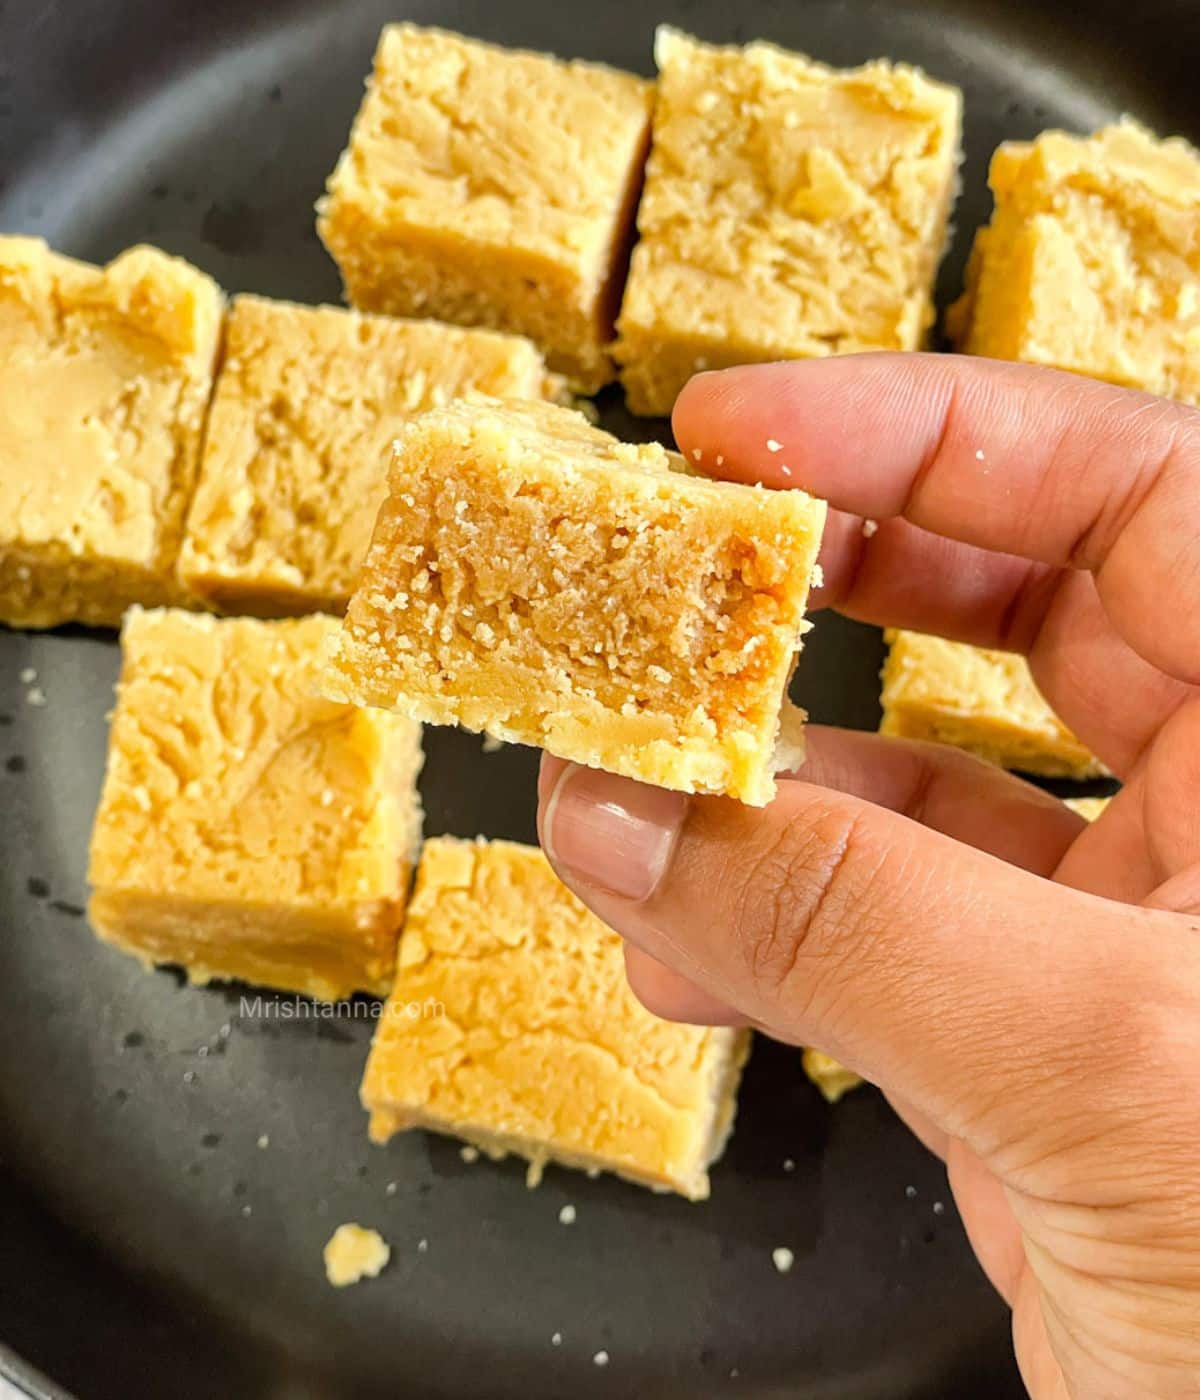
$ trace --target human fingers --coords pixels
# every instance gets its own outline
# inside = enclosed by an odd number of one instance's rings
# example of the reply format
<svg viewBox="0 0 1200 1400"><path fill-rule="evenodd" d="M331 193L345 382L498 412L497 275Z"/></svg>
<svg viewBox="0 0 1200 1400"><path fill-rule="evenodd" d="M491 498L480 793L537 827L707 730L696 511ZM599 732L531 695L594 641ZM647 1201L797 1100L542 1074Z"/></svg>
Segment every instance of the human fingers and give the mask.
<svg viewBox="0 0 1200 1400"><path fill-rule="evenodd" d="M1093 1112L1096 1125L1140 1108L1145 1087L1139 1065L1125 1062L1118 1041L1147 1043L1163 1017L1200 999L1200 952L1172 916L1118 906L1041 879L854 797L809 784L785 780L771 806L754 810L726 800L666 794L605 773L569 765L560 768L540 809L540 836L559 876L617 932L712 996L783 1039L819 1045L910 1103L982 1156L1041 1127L1052 1139ZM1077 1105L1068 1125L1060 1113L1064 1093ZM1096 1073L1100 1045L1107 1073Z"/></svg>
<svg viewBox="0 0 1200 1400"><path fill-rule="evenodd" d="M625 943L624 950L626 975L631 989L645 1008L662 1019L698 1025L721 1025L745 1027L752 1024L749 1019L687 978L633 944Z"/></svg>
<svg viewBox="0 0 1200 1400"><path fill-rule="evenodd" d="M1070 844L1084 828L1084 822L1050 794L959 751L946 747L815 725L806 730L808 756L802 773L806 781L834 788L888 808L1029 869L1048 874L1057 866ZM639 948L626 946L626 970L633 991L649 1010L664 1019L704 1024L747 1024L747 1020L726 1003ZM538 788L546 797L566 762L544 754Z"/></svg>
<svg viewBox="0 0 1200 1400"><path fill-rule="evenodd" d="M881 522L868 539L860 518L831 511L821 549L821 586L812 593L812 607L829 607L862 621L926 632L975 645L1026 653L1042 693L1065 722L1114 772L1125 772L1173 710L1196 693L1195 688L1168 676L1141 657L1113 626L1088 572L1054 568L938 536L899 517Z"/></svg>
<svg viewBox="0 0 1200 1400"><path fill-rule="evenodd" d="M804 782L831 788L887 809L1015 865L1045 875L1052 873L1085 827L1084 821L1050 794L998 768L952 747L812 724L806 728L806 762L795 776Z"/></svg>
<svg viewBox="0 0 1200 1400"><path fill-rule="evenodd" d="M1071 567L1094 571L1102 601L1117 630L1148 662L1191 684L1200 683L1200 542L1190 520L1200 487L1200 414L1181 405L1055 371L961 356L872 354L744 367L695 377L680 394L673 416L676 437L706 471L776 487L803 486L840 510L875 519L901 517L933 534L1056 568ZM1168 617L1160 606L1164 596L1174 600Z"/></svg>

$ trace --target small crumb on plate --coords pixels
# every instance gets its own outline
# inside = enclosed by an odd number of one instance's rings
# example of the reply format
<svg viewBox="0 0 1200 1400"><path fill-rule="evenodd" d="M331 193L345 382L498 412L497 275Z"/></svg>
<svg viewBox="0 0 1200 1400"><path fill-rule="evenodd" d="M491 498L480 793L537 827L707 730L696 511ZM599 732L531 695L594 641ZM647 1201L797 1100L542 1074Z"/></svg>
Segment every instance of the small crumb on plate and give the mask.
<svg viewBox="0 0 1200 1400"><path fill-rule="evenodd" d="M324 1247L323 1254L326 1276L333 1287L344 1287L358 1282L365 1277L376 1277L390 1260L390 1247L376 1231L351 1222L339 1226Z"/></svg>

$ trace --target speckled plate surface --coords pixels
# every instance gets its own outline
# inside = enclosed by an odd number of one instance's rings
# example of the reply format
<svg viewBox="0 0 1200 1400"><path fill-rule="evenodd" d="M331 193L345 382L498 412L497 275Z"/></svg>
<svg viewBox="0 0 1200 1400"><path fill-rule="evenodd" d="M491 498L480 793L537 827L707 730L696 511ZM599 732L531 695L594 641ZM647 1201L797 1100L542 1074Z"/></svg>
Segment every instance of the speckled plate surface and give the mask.
<svg viewBox="0 0 1200 1400"><path fill-rule="evenodd" d="M454 1144L413 1134L372 1149L356 1096L371 1020L282 1019L232 989L190 990L93 942L82 915L86 842L101 775L117 649L113 637L70 630L47 636L0 633L0 1344L0 1371L34 1393L92 1400L216 1396L369 1400L374 1397L777 1396L1007 1400L1022 1393L1010 1359L1007 1316L972 1261L940 1170L868 1090L829 1110L802 1078L797 1054L759 1042L745 1082L736 1134L702 1207L554 1169L529 1193L519 1163L464 1165ZM41 233L65 252L100 260L143 238L192 259L230 288L313 301L338 299L338 278L314 236L311 206L344 141L381 22L401 17L649 72L652 24L663 18L712 39L772 38L840 65L883 54L915 61L966 89L967 163L955 245L942 274L942 301L958 287L970 231L987 216L986 160L995 143L1055 124L1084 129L1128 110L1154 126L1200 136L1200 11L1193 3L883 3L879 0L663 1L657 10L625 0L304 3L296 0L0 0L0 230ZM485 757L477 737L430 730L423 785L430 831L533 839L535 754L511 749ZM873 727L881 641L873 630L822 618L802 662L796 692L820 720ZM393 1264L379 1280L335 1295L324 1282L320 1249L336 1223L353 1219L379 1228L393 1246ZM637 436L664 425L630 423L611 394L603 405L606 424ZM777 1244L796 1252L786 1277L771 1265Z"/></svg>

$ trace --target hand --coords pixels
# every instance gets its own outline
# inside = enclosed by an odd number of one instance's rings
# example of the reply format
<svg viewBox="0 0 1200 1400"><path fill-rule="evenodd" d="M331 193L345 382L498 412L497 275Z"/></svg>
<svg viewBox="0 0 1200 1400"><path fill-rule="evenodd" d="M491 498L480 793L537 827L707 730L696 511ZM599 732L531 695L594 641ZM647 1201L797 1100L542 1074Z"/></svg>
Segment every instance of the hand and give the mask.
<svg viewBox="0 0 1200 1400"><path fill-rule="evenodd" d="M673 418L680 447L731 479L807 489L832 502L818 602L858 618L1025 653L1053 708L1125 783L1105 815L1091 827L1043 792L954 750L813 726L808 762L766 809L671 793L547 758L541 777L540 839L563 880L626 940L630 984L651 1010L670 1019L750 1023L783 1040L820 1046L881 1087L923 1142L941 1156L979 1263L1013 1309L1014 1346L1033 1397L1163 1397L1200 1395L1200 412L1068 375L962 357L872 355L702 374L682 393ZM868 540L863 517L882 522Z"/></svg>

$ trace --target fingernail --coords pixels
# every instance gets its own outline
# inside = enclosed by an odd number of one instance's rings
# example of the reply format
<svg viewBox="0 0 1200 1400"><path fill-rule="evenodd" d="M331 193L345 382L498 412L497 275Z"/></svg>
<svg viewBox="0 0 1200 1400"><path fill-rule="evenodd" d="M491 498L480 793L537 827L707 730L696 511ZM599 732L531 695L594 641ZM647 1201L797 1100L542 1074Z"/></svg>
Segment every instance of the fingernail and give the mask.
<svg viewBox="0 0 1200 1400"><path fill-rule="evenodd" d="M569 763L558 777L542 814L541 835L546 854L560 874L615 895L639 902L653 894L667 868L688 807L686 795L640 784L625 778Z"/></svg>

